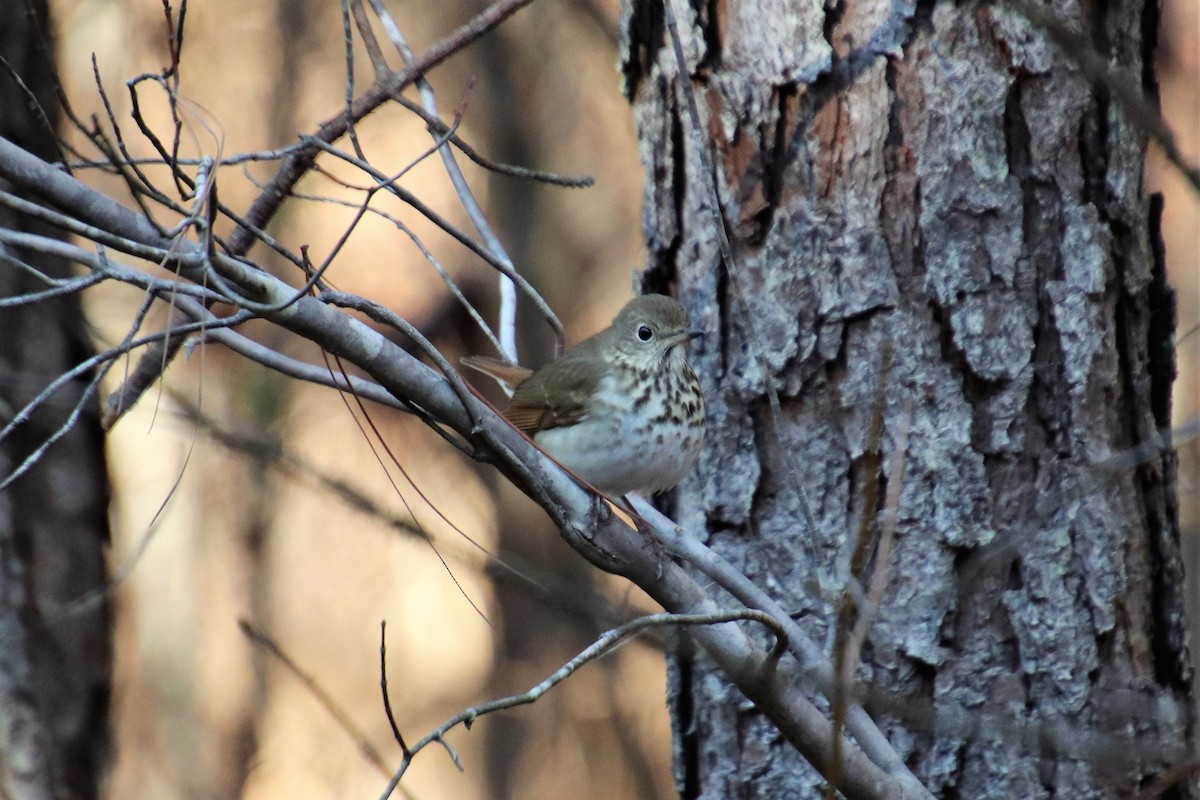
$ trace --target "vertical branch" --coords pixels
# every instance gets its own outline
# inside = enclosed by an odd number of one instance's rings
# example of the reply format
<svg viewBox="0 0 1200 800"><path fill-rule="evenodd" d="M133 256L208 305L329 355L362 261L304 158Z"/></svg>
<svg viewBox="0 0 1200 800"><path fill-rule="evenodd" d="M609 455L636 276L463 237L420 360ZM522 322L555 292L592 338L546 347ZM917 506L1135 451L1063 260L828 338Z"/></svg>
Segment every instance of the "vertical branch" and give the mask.
<svg viewBox="0 0 1200 800"><path fill-rule="evenodd" d="M438 152L463 207L487 248L511 270L515 271L515 266L479 205L459 166L449 143L443 143ZM514 364L519 362L516 341L516 283L509 277L501 272L499 276L500 312L497 332L503 356ZM411 64L414 55L391 15L379 0L369 0L372 9L380 20L393 44L406 64ZM415 80L425 111L433 117L439 116L436 99L432 87L422 75ZM562 327L550 322L558 333ZM558 345L561 350L562 338L560 334Z"/></svg>

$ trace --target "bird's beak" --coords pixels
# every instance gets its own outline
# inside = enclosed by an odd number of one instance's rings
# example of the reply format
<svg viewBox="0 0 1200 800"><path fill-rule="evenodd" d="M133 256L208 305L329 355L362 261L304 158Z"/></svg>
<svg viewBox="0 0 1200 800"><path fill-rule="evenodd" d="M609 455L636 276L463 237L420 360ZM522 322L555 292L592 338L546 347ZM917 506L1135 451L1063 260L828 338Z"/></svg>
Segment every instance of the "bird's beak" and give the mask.
<svg viewBox="0 0 1200 800"><path fill-rule="evenodd" d="M677 345L684 344L703 335L702 331L694 329L690 329L681 331L671 336L669 340L669 346L673 347Z"/></svg>

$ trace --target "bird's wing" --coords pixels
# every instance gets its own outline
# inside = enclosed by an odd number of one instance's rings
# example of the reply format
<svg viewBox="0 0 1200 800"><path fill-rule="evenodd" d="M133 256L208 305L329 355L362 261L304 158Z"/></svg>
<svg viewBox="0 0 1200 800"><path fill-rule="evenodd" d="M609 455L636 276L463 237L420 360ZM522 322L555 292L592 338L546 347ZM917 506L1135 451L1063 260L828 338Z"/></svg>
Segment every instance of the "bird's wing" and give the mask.
<svg viewBox="0 0 1200 800"><path fill-rule="evenodd" d="M503 413L514 426L530 435L542 430L569 426L580 421L587 413L587 400L595 393L603 373L594 368L594 361L585 360L586 353L572 351L553 364L553 369L537 371L518 386Z"/></svg>
<svg viewBox="0 0 1200 800"><path fill-rule="evenodd" d="M532 370L501 359L484 356L467 356L459 360L462 364L490 377L511 389L519 384L530 376Z"/></svg>

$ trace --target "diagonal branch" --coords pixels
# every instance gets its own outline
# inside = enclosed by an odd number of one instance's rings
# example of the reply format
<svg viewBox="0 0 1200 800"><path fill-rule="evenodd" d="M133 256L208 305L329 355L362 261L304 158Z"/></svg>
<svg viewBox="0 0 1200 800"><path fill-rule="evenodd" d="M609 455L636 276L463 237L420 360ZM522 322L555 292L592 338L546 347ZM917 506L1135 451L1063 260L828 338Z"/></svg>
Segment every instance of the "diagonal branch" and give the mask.
<svg viewBox="0 0 1200 800"><path fill-rule="evenodd" d="M672 614L711 614L723 611L700 585L675 563L662 561L645 537L616 517L606 502L583 488L479 397L457 390L443 373L415 358L381 333L316 298L304 296L286 308L264 314L264 319L316 343L331 355L353 363L393 395L420 408L439 426L448 426L495 464L510 480L543 508L569 545L595 565L632 580ZM803 692L803 670L786 657L780 664L736 624L699 627L693 634L735 686L756 705L794 747L820 771L832 770L832 725ZM0 177L62 209L78 205L100 229L137 234L134 239L155 248L168 244L138 215L63 174L5 140L0 140ZM855 743L847 741L842 746L842 791L848 798L919 797L910 787L874 764ZM295 289L272 275L233 258L212 257L225 279L267 308L293 296ZM178 241L174 252L183 278L202 277L197 243Z"/></svg>

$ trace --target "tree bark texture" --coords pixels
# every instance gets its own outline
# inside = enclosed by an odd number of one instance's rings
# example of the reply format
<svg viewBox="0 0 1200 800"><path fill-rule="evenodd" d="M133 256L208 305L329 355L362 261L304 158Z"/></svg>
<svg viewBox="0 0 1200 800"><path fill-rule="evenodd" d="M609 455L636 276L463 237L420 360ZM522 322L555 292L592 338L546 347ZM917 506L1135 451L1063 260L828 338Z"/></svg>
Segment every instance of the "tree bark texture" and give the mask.
<svg viewBox="0 0 1200 800"><path fill-rule="evenodd" d="M93 399L77 424L49 450L39 464L0 493L0 798L96 798L106 748L111 661L110 621L104 589L108 494L103 441ZM89 356L91 351L76 295L0 309L0 428L54 379ZM46 159L56 160L53 126L57 109L48 44L42 37L48 26L45 3L0 0L0 53L25 85L21 89L7 71L0 79L0 134ZM0 442L0 479L6 478L65 423L90 375L61 389L52 401ZM6 263L0 266L0 298L11 298L48 289L46 283ZM70 265L34 254L14 251L15 256L53 278L70 277ZM49 237L62 234L0 211L0 226L27 229ZM91 592L90 603L75 604Z"/></svg>
<svg viewBox="0 0 1200 800"><path fill-rule="evenodd" d="M784 0L675 4L686 67L737 268L722 264L709 175L704 171L660 0L629 0L623 10L623 70L636 117L646 173L645 232L650 254L646 289L675 291L707 334L694 351L709 407L709 436L696 476L677 491L677 519L780 599L820 641L833 642L835 611L864 513L877 537L887 479L899 458L905 468L890 576L856 675L903 706L883 727L900 753L935 796L972 798L1127 797L1163 771L1193 730L1173 456L1168 452L1174 308L1158 248L1156 203L1143 192L1144 134L1092 75L1012 5L967 3L812 3ZM818 797L821 780L701 656L682 645L669 673L677 785L683 798ZM1150 96L1157 4L1055 2L1043 7L1117 72L1132 76ZM1145 450L1127 464L1108 461L1138 446ZM768 398L767 380L781 401L777 420ZM860 577L866 586L881 567L868 562Z"/></svg>

